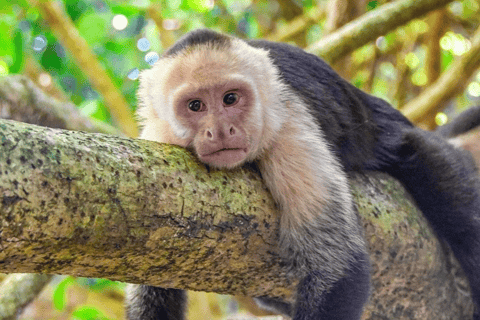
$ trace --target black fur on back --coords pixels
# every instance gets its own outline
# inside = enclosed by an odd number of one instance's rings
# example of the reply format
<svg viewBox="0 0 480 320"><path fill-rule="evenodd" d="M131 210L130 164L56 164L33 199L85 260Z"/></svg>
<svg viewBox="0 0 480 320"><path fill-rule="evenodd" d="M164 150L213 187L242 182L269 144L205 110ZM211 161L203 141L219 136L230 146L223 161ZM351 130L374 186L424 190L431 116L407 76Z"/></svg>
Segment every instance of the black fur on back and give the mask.
<svg viewBox="0 0 480 320"><path fill-rule="evenodd" d="M228 36L206 29L199 29L188 33L181 38L171 47L164 53L164 57L169 56L175 55L184 50L188 48L194 47L200 45L211 44L218 47L227 47L230 43L230 39Z"/></svg>
<svg viewBox="0 0 480 320"><path fill-rule="evenodd" d="M184 320L186 311L187 301L187 296L185 290L173 289L166 289L157 287L142 285L137 285L129 287L132 293L133 297L127 309L127 319L134 320Z"/></svg>
<svg viewBox="0 0 480 320"><path fill-rule="evenodd" d="M268 50L273 62L280 71L283 79L304 101L317 121L335 153L346 171L366 169L377 170L387 164L394 162L391 150L400 143L402 128L412 126L409 121L382 99L374 97L363 92L340 77L330 66L317 56L308 53L299 48L287 44L271 42L262 40L252 40L247 43L252 46ZM387 131L388 135L384 136Z"/></svg>
<svg viewBox="0 0 480 320"><path fill-rule="evenodd" d="M286 44L257 40L249 41L250 45L268 50L273 62L280 71L283 79L304 101L317 121L334 151L346 169L353 168L358 168L365 158L370 158L375 140L375 124L369 121L369 110L364 105L352 92L352 88L345 83L323 60L300 49ZM340 157L347 154L352 156L348 158ZM350 152L344 152L344 148Z"/></svg>

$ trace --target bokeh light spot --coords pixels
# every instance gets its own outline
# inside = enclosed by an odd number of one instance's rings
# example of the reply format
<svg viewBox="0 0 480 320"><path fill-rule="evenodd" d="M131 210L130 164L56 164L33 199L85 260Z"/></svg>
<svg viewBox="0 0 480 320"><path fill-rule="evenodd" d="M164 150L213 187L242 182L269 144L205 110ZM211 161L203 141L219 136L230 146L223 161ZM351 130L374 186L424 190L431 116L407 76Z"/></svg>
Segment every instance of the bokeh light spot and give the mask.
<svg viewBox="0 0 480 320"><path fill-rule="evenodd" d="M52 83L52 77L47 73L42 72L38 77L38 80L39 84L43 87L47 87L51 85Z"/></svg>
<svg viewBox="0 0 480 320"><path fill-rule="evenodd" d="M119 15L115 15L112 20L112 26L117 30L123 30L127 27L128 23L128 19L122 14L117 14Z"/></svg>
<svg viewBox="0 0 480 320"><path fill-rule="evenodd" d="M435 123L439 126L445 125L448 121L448 117L445 113L441 112L440 112L436 114L435 119Z"/></svg>
<svg viewBox="0 0 480 320"><path fill-rule="evenodd" d="M159 60L159 55L155 52L150 52L145 55L145 61L150 65L152 65Z"/></svg>
<svg viewBox="0 0 480 320"><path fill-rule="evenodd" d="M46 48L47 44L47 39L42 35L38 35L40 36L35 37L33 41L33 50L36 52L41 52Z"/></svg>
<svg viewBox="0 0 480 320"><path fill-rule="evenodd" d="M142 38L137 41L137 47L140 51L144 52L149 50L150 48L150 43L147 38Z"/></svg>
<svg viewBox="0 0 480 320"><path fill-rule="evenodd" d="M478 82L472 82L468 85L467 90L468 94L476 98L480 97L480 83Z"/></svg>
<svg viewBox="0 0 480 320"><path fill-rule="evenodd" d="M8 75L9 71L9 70L8 66L6 62L2 60L0 60L0 76L4 76Z"/></svg>
<svg viewBox="0 0 480 320"><path fill-rule="evenodd" d="M137 68L132 69L128 74L127 77L131 80L136 80L139 76L139 69Z"/></svg>

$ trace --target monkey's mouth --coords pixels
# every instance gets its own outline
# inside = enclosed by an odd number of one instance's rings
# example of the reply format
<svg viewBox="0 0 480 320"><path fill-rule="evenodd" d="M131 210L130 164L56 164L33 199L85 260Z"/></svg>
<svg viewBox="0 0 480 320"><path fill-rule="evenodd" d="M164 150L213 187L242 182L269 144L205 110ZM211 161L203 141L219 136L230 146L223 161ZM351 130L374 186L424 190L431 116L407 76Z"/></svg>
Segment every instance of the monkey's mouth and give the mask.
<svg viewBox="0 0 480 320"><path fill-rule="evenodd" d="M204 162L211 165L218 167L232 167L237 165L241 163L245 160L247 153L247 148L223 148L207 154L200 155L200 159Z"/></svg>
<svg viewBox="0 0 480 320"><path fill-rule="evenodd" d="M241 151L246 153L246 148L224 148L219 150L218 150L208 154L204 155L205 156L210 156L224 152L233 151Z"/></svg>

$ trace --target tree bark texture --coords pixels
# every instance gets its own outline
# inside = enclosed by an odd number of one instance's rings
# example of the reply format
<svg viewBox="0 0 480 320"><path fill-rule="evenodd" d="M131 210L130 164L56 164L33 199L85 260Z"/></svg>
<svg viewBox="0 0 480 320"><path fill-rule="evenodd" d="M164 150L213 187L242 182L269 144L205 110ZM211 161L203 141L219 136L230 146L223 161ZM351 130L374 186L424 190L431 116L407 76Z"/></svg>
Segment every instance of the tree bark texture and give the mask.
<svg viewBox="0 0 480 320"><path fill-rule="evenodd" d="M266 294L290 299L298 279L286 273L276 253L278 218L273 201L255 170L249 167L230 171L209 170L184 149L169 145L105 135L46 128L0 119L0 272L28 272L110 278L115 280L230 294L254 296ZM467 319L473 313L467 285L456 262L435 238L399 183L385 175L377 174L352 177L352 189L370 247L373 270L373 292L363 319Z"/></svg>

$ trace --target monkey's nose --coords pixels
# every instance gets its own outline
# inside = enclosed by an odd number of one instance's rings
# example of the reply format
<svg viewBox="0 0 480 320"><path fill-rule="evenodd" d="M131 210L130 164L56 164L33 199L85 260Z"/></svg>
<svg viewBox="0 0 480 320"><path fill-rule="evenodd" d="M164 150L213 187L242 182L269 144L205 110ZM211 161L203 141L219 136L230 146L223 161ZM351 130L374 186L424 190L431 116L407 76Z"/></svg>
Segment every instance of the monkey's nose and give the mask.
<svg viewBox="0 0 480 320"><path fill-rule="evenodd" d="M213 129L207 129L205 134L208 139L212 140L214 138Z"/></svg>
<svg viewBox="0 0 480 320"><path fill-rule="evenodd" d="M208 140L212 141L226 139L236 136L238 131L234 125L230 124L230 125L225 126L222 128L214 128L216 127L206 129L205 132L205 136Z"/></svg>

